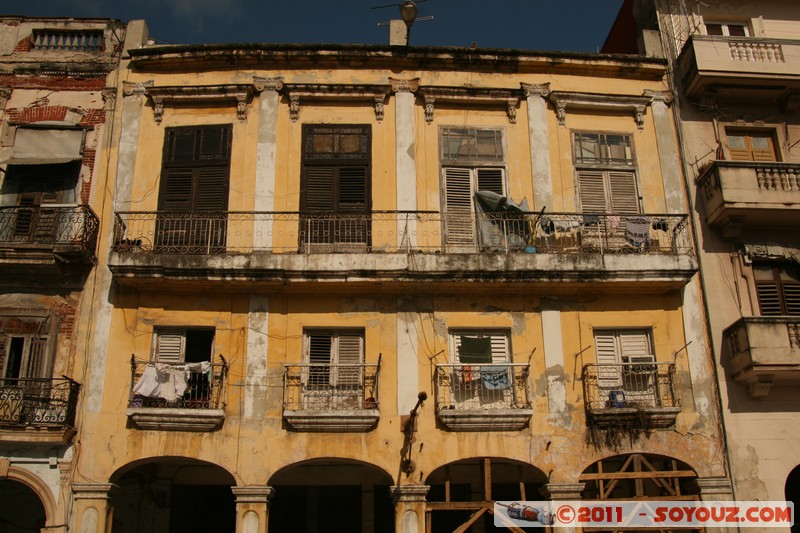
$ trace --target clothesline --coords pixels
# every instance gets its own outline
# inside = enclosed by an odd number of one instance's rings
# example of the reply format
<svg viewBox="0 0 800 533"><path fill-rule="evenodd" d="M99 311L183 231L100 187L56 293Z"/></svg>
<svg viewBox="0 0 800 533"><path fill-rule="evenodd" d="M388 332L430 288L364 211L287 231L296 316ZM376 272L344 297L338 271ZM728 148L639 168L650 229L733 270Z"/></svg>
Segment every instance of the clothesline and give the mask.
<svg viewBox="0 0 800 533"><path fill-rule="evenodd" d="M192 373L204 374L209 381L212 364L208 361L204 362L180 364L180 365L160 363L148 363L133 388L133 394L150 398L161 398L172 403L183 396L188 388L188 382Z"/></svg>

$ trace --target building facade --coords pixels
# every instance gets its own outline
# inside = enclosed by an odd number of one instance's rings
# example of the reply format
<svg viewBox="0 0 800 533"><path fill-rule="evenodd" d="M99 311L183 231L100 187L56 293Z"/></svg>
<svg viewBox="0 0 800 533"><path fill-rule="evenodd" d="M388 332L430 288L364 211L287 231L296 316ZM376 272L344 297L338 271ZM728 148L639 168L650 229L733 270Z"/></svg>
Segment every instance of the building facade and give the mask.
<svg viewBox="0 0 800 533"><path fill-rule="evenodd" d="M83 343L94 304L90 278L97 260L98 216L105 173L104 157L113 111L117 69L126 25L110 19L84 19L1 17L0 22L0 265L0 479L2 498L1 526L4 531L29 531L44 528L63 528L71 506L68 486L77 476L74 466L78 398L85 376L86 348Z"/></svg>
<svg viewBox="0 0 800 533"><path fill-rule="evenodd" d="M800 286L798 224L800 220L800 192L797 177L800 159L798 109L800 65L796 52L800 28L800 7L794 2L773 1L747 2L627 1L606 44L606 51L664 55L673 67L672 81L678 95L678 114L685 173L698 230L698 257L701 267L736 496L740 500L800 500L800 454L795 443L800 421L796 404L799 350L798 325Z"/></svg>

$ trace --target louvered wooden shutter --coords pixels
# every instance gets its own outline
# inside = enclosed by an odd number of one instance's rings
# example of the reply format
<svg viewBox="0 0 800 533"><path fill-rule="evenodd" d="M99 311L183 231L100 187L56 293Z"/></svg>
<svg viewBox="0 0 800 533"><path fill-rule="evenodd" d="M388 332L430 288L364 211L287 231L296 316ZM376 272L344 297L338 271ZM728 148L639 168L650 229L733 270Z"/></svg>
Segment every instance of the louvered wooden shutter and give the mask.
<svg viewBox="0 0 800 533"><path fill-rule="evenodd" d="M332 362L332 338L330 333L313 333L308 336L308 362L312 365L308 373L308 385L315 386L330 385L330 365Z"/></svg>
<svg viewBox="0 0 800 533"><path fill-rule="evenodd" d="M752 157L754 161L767 162L772 162L776 161L775 151L773 146L772 137L768 134L755 134L750 137L750 143L752 147Z"/></svg>
<svg viewBox="0 0 800 533"><path fill-rule="evenodd" d="M195 189L195 193L193 211L226 211L228 199L227 167L202 167L195 169L194 173Z"/></svg>
<svg viewBox="0 0 800 533"><path fill-rule="evenodd" d="M587 213L603 213L609 211L606 202L605 179L604 172L584 170L578 172L578 176L580 199L582 212Z"/></svg>
<svg viewBox="0 0 800 533"><path fill-rule="evenodd" d="M331 212L335 211L334 191L335 168L331 167L326 167L308 166L305 170L305 180L302 198L303 202L302 207L303 211L308 212Z"/></svg>
<svg viewBox="0 0 800 533"><path fill-rule="evenodd" d="M761 315L770 316L781 315L783 314L779 289L777 282L767 282L761 281L756 284L757 294Z"/></svg>
<svg viewBox="0 0 800 533"><path fill-rule="evenodd" d="M6 357L6 336L4 333L0 333L0 373L2 373L5 367Z"/></svg>
<svg viewBox="0 0 800 533"><path fill-rule="evenodd" d="M28 357L24 371L24 377L33 378L43 378L50 377L47 367L47 354L48 338L35 337L30 340L29 352Z"/></svg>
<svg viewBox="0 0 800 533"><path fill-rule="evenodd" d="M359 335L342 333L338 335L337 342L337 351L336 356L338 365L360 365L362 362L362 337ZM358 385L360 381L361 370L360 366L349 366L347 367L339 366L336 384L341 386L346 385L351 386Z"/></svg>
<svg viewBox="0 0 800 533"><path fill-rule="evenodd" d="M470 169L446 167L443 170L443 178L445 189L445 208L447 239L447 244L462 244L471 245L475 243L475 226L472 219L473 215L473 202L472 175Z"/></svg>
<svg viewBox="0 0 800 533"><path fill-rule="evenodd" d="M618 334L620 350L623 362L641 362L652 355L649 339L647 332L638 330L631 330L627 331L620 331Z"/></svg>
<svg viewBox="0 0 800 533"><path fill-rule="evenodd" d="M789 283L783 282L783 288L786 311L786 315L796 316L800 316L800 283Z"/></svg>
<svg viewBox="0 0 800 533"><path fill-rule="evenodd" d="M182 332L175 332L171 333L162 333L158 334L156 360L162 363L179 363L183 361L183 357L185 336Z"/></svg>
<svg viewBox="0 0 800 533"><path fill-rule="evenodd" d="M159 201L159 210L173 212L188 212L192 210L193 196L193 171L189 168L175 168L171 169L164 169L162 175L163 184Z"/></svg>
<svg viewBox="0 0 800 533"><path fill-rule="evenodd" d="M498 168L476 168L477 178L477 190L482 191L490 191L505 197L503 170Z"/></svg>
<svg viewBox="0 0 800 533"><path fill-rule="evenodd" d="M607 176L611 200L610 205L611 212L618 213L628 213L632 214L639 213L639 204L634 172L622 172L608 171Z"/></svg>
<svg viewBox="0 0 800 533"><path fill-rule="evenodd" d="M367 173L365 167L340 167L339 171L338 190L338 210L357 211L361 212L366 211L368 202L367 193L368 184L367 181Z"/></svg>
<svg viewBox="0 0 800 533"><path fill-rule="evenodd" d="M598 384L601 389L609 390L621 385L621 373L619 368L615 365L620 362L617 349L617 344L615 335L613 331L596 331L594 335L596 358L598 366Z"/></svg>

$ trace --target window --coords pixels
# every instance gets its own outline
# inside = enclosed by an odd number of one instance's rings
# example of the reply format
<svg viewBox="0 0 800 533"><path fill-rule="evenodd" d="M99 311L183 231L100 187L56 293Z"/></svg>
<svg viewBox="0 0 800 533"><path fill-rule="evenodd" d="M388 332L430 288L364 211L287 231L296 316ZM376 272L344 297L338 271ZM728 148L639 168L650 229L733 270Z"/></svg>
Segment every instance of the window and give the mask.
<svg viewBox="0 0 800 533"><path fill-rule="evenodd" d="M783 316L787 315L800 316L800 272L797 267L780 264L753 264L757 294L761 315L770 316L774 315Z"/></svg>
<svg viewBox="0 0 800 533"><path fill-rule="evenodd" d="M460 364L482 364L503 363L509 361L509 337L507 331L476 330L453 330L450 334L450 349L452 362Z"/></svg>
<svg viewBox="0 0 800 533"><path fill-rule="evenodd" d="M730 129L726 131L731 160L750 161L758 161L771 162L777 160L774 147L773 132L769 131L745 130Z"/></svg>
<svg viewBox="0 0 800 533"><path fill-rule="evenodd" d="M604 213L635 214L640 212L636 180L635 164L630 135L594 133L574 133L574 158L577 176L579 196L582 212L587 213Z"/></svg>
<svg viewBox="0 0 800 533"><path fill-rule="evenodd" d="M472 247L478 243L478 229L476 213L476 192L485 191L506 197L505 180L504 153L502 129L443 128L441 132L443 207L445 215L446 244L455 247L461 246Z"/></svg>
<svg viewBox="0 0 800 533"><path fill-rule="evenodd" d="M316 387L327 388L331 386L338 387L352 388L361 384L362 380L362 366L364 359L364 332L359 330L308 330L304 337L304 359L310 365L306 381L310 388Z"/></svg>
<svg viewBox="0 0 800 533"><path fill-rule="evenodd" d="M343 245L335 249L347 249L347 245L359 250L370 244L370 227L371 193L370 186L371 130L369 125L303 125L303 167L301 189L301 232L306 246L332 249L331 245Z"/></svg>
<svg viewBox="0 0 800 533"><path fill-rule="evenodd" d="M707 36L708 35L721 36L744 37L749 36L749 29L745 24L737 23L715 22L705 22Z"/></svg>
<svg viewBox="0 0 800 533"><path fill-rule="evenodd" d="M155 362L174 364L184 363L211 362L213 357L213 344L215 332L213 328L161 328L156 331L155 337L154 356Z"/></svg>
<svg viewBox="0 0 800 533"><path fill-rule="evenodd" d="M654 392L656 373L656 367L651 364L655 360L649 331L642 329L632 329L628 330L595 330L594 335L595 347L598 369L598 380L601 393L610 397L612 391L622 391L626 401L644 400L649 403Z"/></svg>
<svg viewBox="0 0 800 533"><path fill-rule="evenodd" d="M55 339L53 329L56 325L54 320L48 317L10 316L0 318L0 370L3 378L10 379L37 378L47 378L51 376L53 344L51 340Z"/></svg>
<svg viewBox="0 0 800 533"><path fill-rule="evenodd" d="M228 205L229 176L231 147L231 125L214 125L173 128L166 129L159 201L160 218L157 230L157 247L165 251L189 253L224 252L227 225L225 215Z"/></svg>

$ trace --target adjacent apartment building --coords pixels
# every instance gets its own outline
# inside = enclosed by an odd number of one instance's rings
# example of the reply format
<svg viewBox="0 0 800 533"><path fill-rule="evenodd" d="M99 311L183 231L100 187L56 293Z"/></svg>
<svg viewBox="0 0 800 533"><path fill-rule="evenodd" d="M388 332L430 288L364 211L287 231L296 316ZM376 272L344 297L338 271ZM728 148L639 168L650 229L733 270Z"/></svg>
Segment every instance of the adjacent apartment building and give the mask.
<svg viewBox="0 0 800 533"><path fill-rule="evenodd" d="M800 425L796 387L800 379L800 193L800 40L800 4L779 0L745 1L635 0L625 2L604 51L634 53L666 57L671 67L671 82L678 96L675 107L680 124L681 147L692 209L697 225L698 251L732 469L735 497L744 500L800 500L800 451L796 443Z"/></svg>
<svg viewBox="0 0 800 533"><path fill-rule="evenodd" d="M730 499L732 495L711 351L707 341L689 199L684 185L667 59L642 56L406 46L237 44L149 45L145 27L131 21L101 149L104 181L88 196L99 221L97 252L91 258L73 358L81 383L74 451L64 458L61 481L33 492L41 501L51 498L63 507L41 505L50 530L89 532L206 530L247 532L280 531L444 532L492 530L494 501L556 499ZM8 493L20 497L34 483L2 455L0 477ZM56 480L46 461L28 476Z"/></svg>
<svg viewBox="0 0 800 533"><path fill-rule="evenodd" d="M71 504L67 489L74 474L76 416L80 393L85 377L84 318L90 322L96 295L87 288L97 260L98 217L106 157L103 149L111 135L117 68L126 26L117 20L87 19L0 17L0 491L3 510L0 528L4 531L62 530Z"/></svg>

